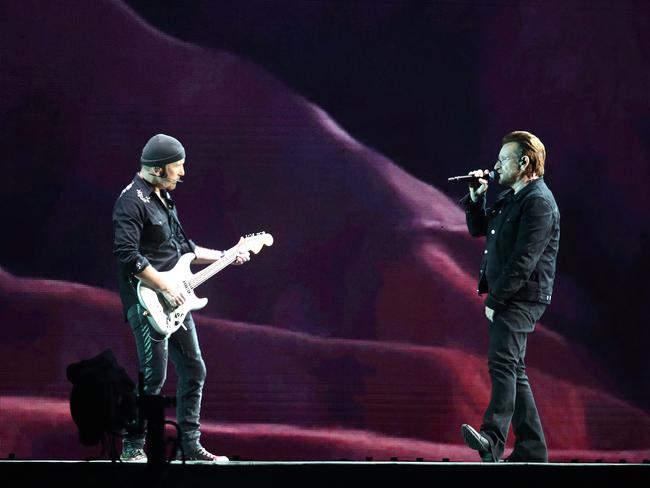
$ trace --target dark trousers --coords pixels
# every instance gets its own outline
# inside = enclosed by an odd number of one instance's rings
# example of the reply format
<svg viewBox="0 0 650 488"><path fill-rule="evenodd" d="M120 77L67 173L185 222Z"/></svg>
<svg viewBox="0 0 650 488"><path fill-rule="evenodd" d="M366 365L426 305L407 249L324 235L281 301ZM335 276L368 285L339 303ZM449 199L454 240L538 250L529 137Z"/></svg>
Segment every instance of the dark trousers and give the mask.
<svg viewBox="0 0 650 488"><path fill-rule="evenodd" d="M144 309L139 305L133 305L126 315L132 329L136 344L140 372L143 374L144 390L145 395L159 395L166 380L168 360L170 358L175 367L178 378L176 393L176 417L181 431L183 444L187 447L199 445L200 412L202 391L206 375L206 369L201 353L192 316L188 314L184 322L187 331L181 327L166 340L149 325L147 318L143 316ZM145 435L127 434L124 438L124 443L134 447L144 447Z"/></svg>
<svg viewBox="0 0 650 488"><path fill-rule="evenodd" d="M497 460L502 457L511 422L515 437L514 450L507 460L522 462L548 462L547 447L536 405L525 369L525 358L527 338L546 308L545 304L530 302L515 302L510 304L506 310L495 313L494 320L489 326L488 366L492 385L490 402L485 413L481 430L491 441L493 458Z"/></svg>

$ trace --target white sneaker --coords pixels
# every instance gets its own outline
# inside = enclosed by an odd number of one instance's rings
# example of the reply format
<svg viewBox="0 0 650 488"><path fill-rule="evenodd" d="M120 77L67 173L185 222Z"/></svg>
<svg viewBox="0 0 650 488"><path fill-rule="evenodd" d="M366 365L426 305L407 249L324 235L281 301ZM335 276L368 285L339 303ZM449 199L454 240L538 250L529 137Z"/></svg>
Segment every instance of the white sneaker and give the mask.
<svg viewBox="0 0 650 488"><path fill-rule="evenodd" d="M119 459L123 462L128 462L147 463L147 456L142 448L137 448L127 447L123 449Z"/></svg>
<svg viewBox="0 0 650 488"><path fill-rule="evenodd" d="M215 455L206 450L205 448L199 445L199 446L191 449L185 450L185 461L205 461L221 463L226 463L230 461L228 457L226 456ZM182 454L179 452L176 459L182 460Z"/></svg>

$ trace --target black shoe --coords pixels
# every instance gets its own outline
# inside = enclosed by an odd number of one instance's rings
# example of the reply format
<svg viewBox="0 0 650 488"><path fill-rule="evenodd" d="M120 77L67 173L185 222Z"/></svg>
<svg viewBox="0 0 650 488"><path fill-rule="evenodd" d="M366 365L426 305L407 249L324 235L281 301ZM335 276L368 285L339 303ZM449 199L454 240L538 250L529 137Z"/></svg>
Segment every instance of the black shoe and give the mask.
<svg viewBox="0 0 650 488"><path fill-rule="evenodd" d="M496 462L491 453L491 445L489 440L483 435L468 424L462 424L461 430L464 441L468 446L478 452L483 462Z"/></svg>
<svg viewBox="0 0 650 488"><path fill-rule="evenodd" d="M524 458L520 456L515 454L512 454L506 458L502 461L512 463L546 463L549 461L545 458L538 459L530 458Z"/></svg>
<svg viewBox="0 0 650 488"><path fill-rule="evenodd" d="M229 462L229 458L226 456L221 456L212 454L200 445L192 448L186 448L184 451L184 461L203 461L223 463ZM183 460L183 454L179 451L176 457L177 460Z"/></svg>

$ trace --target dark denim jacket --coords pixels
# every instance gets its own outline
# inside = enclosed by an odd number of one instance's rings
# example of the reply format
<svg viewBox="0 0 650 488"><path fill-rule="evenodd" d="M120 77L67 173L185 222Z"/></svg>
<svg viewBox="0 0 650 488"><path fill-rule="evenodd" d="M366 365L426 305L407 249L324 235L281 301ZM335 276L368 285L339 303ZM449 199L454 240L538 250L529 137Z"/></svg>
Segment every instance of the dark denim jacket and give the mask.
<svg viewBox="0 0 650 488"><path fill-rule="evenodd" d="M472 203L469 193L459 201L465 207L468 229L472 236L486 236L486 247L481 265L478 289L478 294L489 293L484 304L497 311L505 309L509 301L514 300L533 301L547 304L551 301L560 236L560 214L553 195L542 178L532 181L517 193L510 189L500 194L493 206L487 209L484 196Z"/></svg>

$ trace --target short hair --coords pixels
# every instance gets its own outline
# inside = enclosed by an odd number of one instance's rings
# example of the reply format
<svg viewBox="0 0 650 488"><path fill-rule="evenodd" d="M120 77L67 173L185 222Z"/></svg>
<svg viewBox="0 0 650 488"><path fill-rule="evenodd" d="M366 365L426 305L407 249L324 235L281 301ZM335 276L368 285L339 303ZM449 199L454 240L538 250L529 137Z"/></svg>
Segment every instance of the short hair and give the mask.
<svg viewBox="0 0 650 488"><path fill-rule="evenodd" d="M502 145L512 142L516 142L519 146L522 152L521 157L528 156L530 163L526 169L525 174L530 177L536 175L540 177L544 175L545 167L546 152L545 147L539 138L527 131L514 131L505 135L502 140Z"/></svg>

